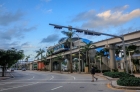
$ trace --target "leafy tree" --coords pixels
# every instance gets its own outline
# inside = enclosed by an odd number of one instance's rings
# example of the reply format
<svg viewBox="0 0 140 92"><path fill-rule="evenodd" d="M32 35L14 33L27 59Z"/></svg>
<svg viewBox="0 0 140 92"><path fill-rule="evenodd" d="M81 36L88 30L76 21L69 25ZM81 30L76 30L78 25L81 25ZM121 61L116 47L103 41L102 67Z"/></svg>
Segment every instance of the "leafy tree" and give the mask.
<svg viewBox="0 0 140 92"><path fill-rule="evenodd" d="M2 75L4 78L4 72L6 68L6 66L10 67L14 64L18 62L18 60L22 59L24 55L22 54L24 54L23 50L21 50L17 51L16 49L12 48L13 49L5 50L0 50L0 64L2 67Z"/></svg>

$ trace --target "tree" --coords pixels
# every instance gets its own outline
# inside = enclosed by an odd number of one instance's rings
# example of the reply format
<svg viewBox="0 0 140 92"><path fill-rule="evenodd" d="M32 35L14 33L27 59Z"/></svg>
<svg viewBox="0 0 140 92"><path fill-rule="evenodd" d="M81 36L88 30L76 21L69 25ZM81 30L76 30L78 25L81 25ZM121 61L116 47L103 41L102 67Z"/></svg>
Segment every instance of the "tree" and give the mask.
<svg viewBox="0 0 140 92"><path fill-rule="evenodd" d="M60 62L64 61L64 57L60 54L57 54L57 57L55 57L55 60L61 61L60 60L62 61ZM61 71L61 63L60 65L60 73Z"/></svg>
<svg viewBox="0 0 140 92"><path fill-rule="evenodd" d="M115 53L118 58L119 56L119 55L122 49L122 46L117 46L116 50L115 48Z"/></svg>
<svg viewBox="0 0 140 92"><path fill-rule="evenodd" d="M71 30L67 31L62 31L63 34L67 36L66 43L69 44L70 42L70 53L71 51L72 49L72 38L75 32ZM70 54L70 70L71 74L73 72L72 65L72 54L71 52Z"/></svg>
<svg viewBox="0 0 140 92"><path fill-rule="evenodd" d="M28 62L28 60L30 57L30 55L26 56L25 57L25 61Z"/></svg>
<svg viewBox="0 0 140 92"><path fill-rule="evenodd" d="M44 50L40 48L37 52L36 50L37 56L36 54L36 58L40 56L41 56L41 61L42 59L43 54L45 51Z"/></svg>
<svg viewBox="0 0 140 92"><path fill-rule="evenodd" d="M136 49L139 47L133 44L132 44L128 46L126 46L126 54L128 57L130 52L130 56L131 58L133 54L136 53L136 54L140 53L140 51ZM135 60L130 58L131 60L130 59L130 64L132 59L133 65L134 63L133 67L135 68L135 73L137 69L136 70L136 65L139 63L137 61L139 60Z"/></svg>
<svg viewBox="0 0 140 92"><path fill-rule="evenodd" d="M84 52L82 53L87 53L85 54L86 56L86 65L89 66L89 55L88 54L89 50L94 49L96 46L92 44L92 41L88 42L90 43L83 42L87 45L83 46L81 46L80 51ZM92 47L92 48L91 49L91 47Z"/></svg>
<svg viewBox="0 0 140 92"><path fill-rule="evenodd" d="M4 72L6 68L6 67L10 67L14 64L18 62L18 60L20 60L23 56L24 53L23 50L21 50L17 51L16 49L12 48L13 49L5 50L0 50L0 64L2 67L2 77L4 77Z"/></svg>

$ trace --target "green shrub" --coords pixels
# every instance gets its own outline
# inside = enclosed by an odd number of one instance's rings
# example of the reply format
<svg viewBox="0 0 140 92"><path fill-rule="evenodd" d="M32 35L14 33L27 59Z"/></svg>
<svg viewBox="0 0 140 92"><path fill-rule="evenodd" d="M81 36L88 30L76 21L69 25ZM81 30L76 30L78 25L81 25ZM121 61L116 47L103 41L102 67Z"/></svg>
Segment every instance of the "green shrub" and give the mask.
<svg viewBox="0 0 140 92"><path fill-rule="evenodd" d="M124 72L106 72L104 73L103 74L103 75L108 76L113 78L117 78L128 77L136 77L133 75L131 75Z"/></svg>
<svg viewBox="0 0 140 92"><path fill-rule="evenodd" d="M124 77L120 78L118 81L117 79L117 84L123 86L140 86L140 78L138 77L129 77L127 78Z"/></svg>

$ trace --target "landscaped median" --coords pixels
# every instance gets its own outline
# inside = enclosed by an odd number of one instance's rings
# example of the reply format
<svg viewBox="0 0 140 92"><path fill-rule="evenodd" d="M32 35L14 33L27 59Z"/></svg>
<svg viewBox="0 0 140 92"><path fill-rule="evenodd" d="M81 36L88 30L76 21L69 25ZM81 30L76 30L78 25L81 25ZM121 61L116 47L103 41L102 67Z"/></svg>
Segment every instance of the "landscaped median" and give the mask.
<svg viewBox="0 0 140 92"><path fill-rule="evenodd" d="M126 89L134 89L132 90L136 89L134 90L140 90L140 77L136 77L133 75L128 74L124 72L106 72L102 74L105 76L107 76L113 78L119 78L116 80L112 80L111 85L116 88L120 88L123 89L121 88Z"/></svg>

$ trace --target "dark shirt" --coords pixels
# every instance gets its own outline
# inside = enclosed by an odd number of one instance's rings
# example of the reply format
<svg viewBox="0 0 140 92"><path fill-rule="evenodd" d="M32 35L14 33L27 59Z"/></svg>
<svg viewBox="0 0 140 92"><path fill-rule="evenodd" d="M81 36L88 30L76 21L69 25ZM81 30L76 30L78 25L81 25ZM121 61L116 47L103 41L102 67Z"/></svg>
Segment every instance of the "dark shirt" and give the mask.
<svg viewBox="0 0 140 92"><path fill-rule="evenodd" d="M93 67L91 70L91 74L95 74L95 69Z"/></svg>

